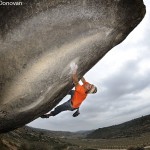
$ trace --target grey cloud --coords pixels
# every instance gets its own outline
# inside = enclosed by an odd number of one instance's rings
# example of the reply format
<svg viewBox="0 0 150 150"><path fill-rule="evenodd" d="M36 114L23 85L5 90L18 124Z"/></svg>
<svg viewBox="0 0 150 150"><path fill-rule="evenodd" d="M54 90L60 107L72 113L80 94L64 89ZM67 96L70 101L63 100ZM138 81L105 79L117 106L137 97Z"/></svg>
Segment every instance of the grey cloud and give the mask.
<svg viewBox="0 0 150 150"><path fill-rule="evenodd" d="M105 79L103 84L105 85L105 89L106 89L103 94L104 99L116 99L126 94L135 93L139 92L139 91L143 90L147 87L150 86L150 79L149 77L150 71L146 72L147 73L143 75L143 74L138 73L139 71L138 64L138 60L134 61L131 61L126 63L120 70L107 79Z"/></svg>

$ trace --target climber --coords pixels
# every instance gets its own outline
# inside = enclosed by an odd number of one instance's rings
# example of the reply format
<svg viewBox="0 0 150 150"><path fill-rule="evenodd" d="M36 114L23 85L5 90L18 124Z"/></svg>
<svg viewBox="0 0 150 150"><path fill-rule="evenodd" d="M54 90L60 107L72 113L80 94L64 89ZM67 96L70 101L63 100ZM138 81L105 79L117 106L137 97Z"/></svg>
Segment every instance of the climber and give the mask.
<svg viewBox="0 0 150 150"><path fill-rule="evenodd" d="M87 82L83 76L81 79L81 80L83 84L84 85L80 85L79 82L77 74L77 68L78 68L76 64L72 73L72 77L74 85L75 85L75 90L71 90L68 94L72 95L71 96L71 99L64 103L58 106L53 110L55 111L51 111L49 114L45 114L40 117L43 118L49 118L50 116L54 116L60 113L60 112L69 110L72 111L76 110L76 111L73 115L73 117L75 117L79 115L80 114L79 109L79 108L81 104L85 99L87 96L87 94L93 94L97 92L97 89L95 85L94 87L94 85Z"/></svg>

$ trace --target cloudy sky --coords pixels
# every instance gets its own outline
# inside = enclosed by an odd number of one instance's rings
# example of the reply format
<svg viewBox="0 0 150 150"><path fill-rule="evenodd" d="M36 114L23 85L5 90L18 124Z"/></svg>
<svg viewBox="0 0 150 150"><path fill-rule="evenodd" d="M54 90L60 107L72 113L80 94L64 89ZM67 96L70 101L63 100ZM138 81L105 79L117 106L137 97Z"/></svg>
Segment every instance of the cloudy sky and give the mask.
<svg viewBox="0 0 150 150"><path fill-rule="evenodd" d="M29 125L33 127L46 129L53 130L69 131L90 130L117 124L139 117L150 114L150 36L149 38L150 30L150 25L149 27L150 19L150 0L143 0L146 6L147 12L145 17L143 20L125 40L120 44L107 53L104 58L85 75L85 77L88 81L97 85L98 89L98 93L94 95L89 95L82 105L80 109L80 114L77 118L72 117L73 112L64 112L56 116L49 119L43 119L39 118L27 125ZM60 103L60 104L64 102L70 98L67 95Z"/></svg>

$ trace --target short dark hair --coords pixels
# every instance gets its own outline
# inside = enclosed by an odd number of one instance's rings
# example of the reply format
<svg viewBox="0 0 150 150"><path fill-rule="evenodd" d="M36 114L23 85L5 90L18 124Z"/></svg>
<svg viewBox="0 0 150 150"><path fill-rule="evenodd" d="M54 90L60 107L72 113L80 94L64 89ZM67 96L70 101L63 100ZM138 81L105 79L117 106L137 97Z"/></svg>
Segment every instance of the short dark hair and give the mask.
<svg viewBox="0 0 150 150"><path fill-rule="evenodd" d="M94 89L93 93L97 93L97 88L98 87L94 86L95 89Z"/></svg>

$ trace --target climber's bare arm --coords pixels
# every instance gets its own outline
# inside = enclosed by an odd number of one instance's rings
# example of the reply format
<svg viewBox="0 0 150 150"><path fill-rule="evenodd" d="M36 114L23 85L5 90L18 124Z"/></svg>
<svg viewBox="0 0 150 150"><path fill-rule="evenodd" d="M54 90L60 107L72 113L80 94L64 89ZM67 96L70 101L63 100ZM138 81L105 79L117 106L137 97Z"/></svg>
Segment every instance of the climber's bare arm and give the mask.
<svg viewBox="0 0 150 150"><path fill-rule="evenodd" d="M82 76L81 80L83 84L86 82L85 78L83 77Z"/></svg>
<svg viewBox="0 0 150 150"><path fill-rule="evenodd" d="M73 82L76 87L79 83L77 72L75 72L72 76Z"/></svg>

